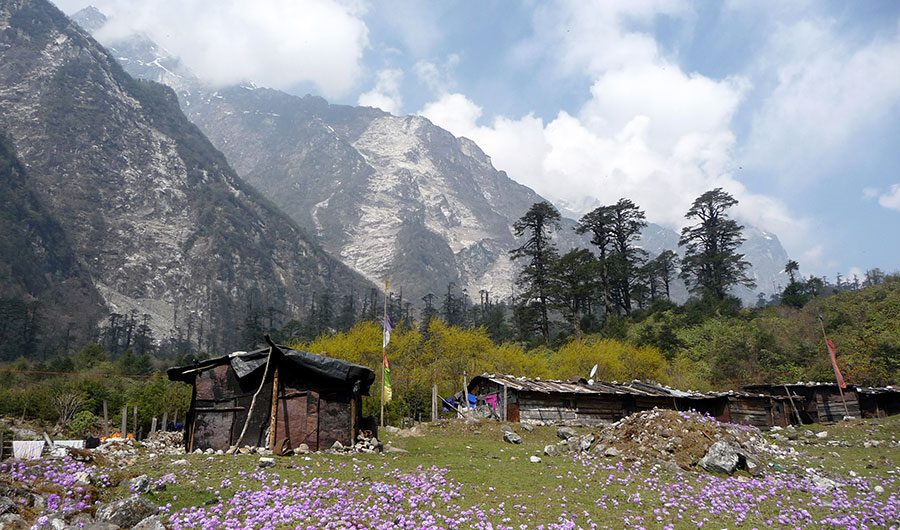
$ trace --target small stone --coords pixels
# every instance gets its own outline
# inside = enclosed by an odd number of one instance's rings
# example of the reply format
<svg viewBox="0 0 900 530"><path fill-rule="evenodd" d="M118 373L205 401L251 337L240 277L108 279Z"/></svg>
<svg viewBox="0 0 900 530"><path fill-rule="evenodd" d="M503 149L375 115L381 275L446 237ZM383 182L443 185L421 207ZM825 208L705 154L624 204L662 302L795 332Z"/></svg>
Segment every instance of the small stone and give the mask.
<svg viewBox="0 0 900 530"><path fill-rule="evenodd" d="M557 436L563 440L567 440L577 435L576 431L570 427L564 427L560 427L557 431Z"/></svg>
<svg viewBox="0 0 900 530"><path fill-rule="evenodd" d="M557 446L552 444L549 444L544 447L544 455L549 456L555 456L559 455L559 452Z"/></svg>
<svg viewBox="0 0 900 530"><path fill-rule="evenodd" d="M398 433L400 429L396 427L392 426L385 426L384 429L387 433L394 434Z"/></svg>
<svg viewBox="0 0 900 530"><path fill-rule="evenodd" d="M618 457L622 454L620 450L616 448L611 446L606 448L603 453L605 457Z"/></svg>
<svg viewBox="0 0 900 530"><path fill-rule="evenodd" d="M815 436L820 439L824 439L828 437L828 432L826 431L822 431L818 433L817 432Z"/></svg>
<svg viewBox="0 0 900 530"><path fill-rule="evenodd" d="M531 432L534 430L534 426L532 424L528 423L521 423L521 428L527 432Z"/></svg>
<svg viewBox="0 0 900 530"><path fill-rule="evenodd" d="M143 494L148 492L150 489L150 478L146 475L141 475L132 479L124 481L123 485L133 493Z"/></svg>
<svg viewBox="0 0 900 530"><path fill-rule="evenodd" d="M301 454L305 454L310 452L310 450L309 446L305 443L301 443L295 451L295 453Z"/></svg>
<svg viewBox="0 0 900 530"><path fill-rule="evenodd" d="M259 459L258 466L261 468L265 468L272 467L274 466L276 462L274 458L270 457L262 457Z"/></svg>
<svg viewBox="0 0 900 530"><path fill-rule="evenodd" d="M508 443L517 444L522 444L522 439L518 434L508 431L503 433L503 440Z"/></svg>
<svg viewBox="0 0 900 530"><path fill-rule="evenodd" d="M540 457L532 455L530 458L530 462L535 463L539 463L542 461Z"/></svg>
<svg viewBox="0 0 900 530"><path fill-rule="evenodd" d="M15 513L16 509L16 505L14 501L7 497L0 497L0 515L8 513Z"/></svg>
<svg viewBox="0 0 900 530"><path fill-rule="evenodd" d="M873 491L878 494L882 494L885 491L883 487L879 485L877 485L873 487Z"/></svg>
<svg viewBox="0 0 900 530"><path fill-rule="evenodd" d="M582 452L589 451L594 441L594 437L591 433L580 438L579 447Z"/></svg>
<svg viewBox="0 0 900 530"><path fill-rule="evenodd" d="M513 428L507 424L503 424L500 426L500 430L503 432L514 432Z"/></svg>

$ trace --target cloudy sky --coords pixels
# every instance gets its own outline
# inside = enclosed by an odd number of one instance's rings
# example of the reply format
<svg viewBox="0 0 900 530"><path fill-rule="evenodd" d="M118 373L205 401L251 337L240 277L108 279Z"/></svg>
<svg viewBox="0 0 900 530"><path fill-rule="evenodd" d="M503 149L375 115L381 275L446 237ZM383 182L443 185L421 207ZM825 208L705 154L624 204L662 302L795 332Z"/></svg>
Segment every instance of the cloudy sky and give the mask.
<svg viewBox="0 0 900 530"><path fill-rule="evenodd" d="M423 2L347 0L97 0L92 3L119 22L113 32L145 31L210 83L225 84L247 80L299 94L315 93L337 103L375 106L396 114L421 114L457 135L474 139L508 175L576 213L627 196L645 208L650 220L678 228L691 201L706 189L723 186L740 200L737 215L745 222L776 233L804 272L830 276L873 268L900 270L900 3L893 0L827 1L735 0L720 2L665 0ZM56 1L69 14L89 3L82 0Z"/></svg>

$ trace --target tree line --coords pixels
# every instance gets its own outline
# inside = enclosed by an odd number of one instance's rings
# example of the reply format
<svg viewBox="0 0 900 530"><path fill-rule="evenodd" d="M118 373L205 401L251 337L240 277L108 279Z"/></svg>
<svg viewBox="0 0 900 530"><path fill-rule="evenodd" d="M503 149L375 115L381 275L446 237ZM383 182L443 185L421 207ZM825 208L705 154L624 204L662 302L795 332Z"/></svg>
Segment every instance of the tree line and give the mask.
<svg viewBox="0 0 900 530"><path fill-rule="evenodd" d="M514 308L519 329L525 331L529 322L545 344L551 341L551 318L554 313L561 315L570 331L577 336L587 329L596 329L599 322L611 315L626 315L661 300L671 301L671 286L676 274L685 281L690 291L701 298L724 301L732 287L739 285L754 287L754 282L747 274L750 264L738 250L744 239L741 232L743 227L729 217L728 212L738 201L718 187L699 196L684 216L691 224L682 229L679 245L685 249L682 259L672 250L665 250L652 258L636 244L647 224L644 211L629 199L623 198L611 205L601 205L583 216L574 229L577 233L589 235L593 249L576 248L560 256L552 237L560 227L561 216L556 208L547 201L536 203L513 226L515 235L523 239L522 245L510 251L512 259L525 263L516 281L519 292Z"/></svg>

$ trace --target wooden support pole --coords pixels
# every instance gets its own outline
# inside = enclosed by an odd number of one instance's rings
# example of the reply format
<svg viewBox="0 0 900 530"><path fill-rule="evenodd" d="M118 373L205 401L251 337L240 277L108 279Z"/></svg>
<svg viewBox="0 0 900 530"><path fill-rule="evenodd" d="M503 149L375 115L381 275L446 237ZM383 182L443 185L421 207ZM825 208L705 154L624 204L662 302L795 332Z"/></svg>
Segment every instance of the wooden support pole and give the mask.
<svg viewBox="0 0 900 530"><path fill-rule="evenodd" d="M120 436L124 438L127 433L127 425L128 409L127 405L123 407L121 417L121 423Z"/></svg>
<svg viewBox="0 0 900 530"><path fill-rule="evenodd" d="M138 414L138 409L136 405L135 404L133 411L133 435L135 439L138 439L138 428L137 424Z"/></svg>
<svg viewBox="0 0 900 530"><path fill-rule="evenodd" d="M103 437L109 437L108 418L108 414L107 401L103 399L103 426L102 424L103 432Z"/></svg>
<svg viewBox="0 0 900 530"><path fill-rule="evenodd" d="M268 443L269 449L275 453L276 432L278 403L279 381L279 373L278 366L274 366L273 381L272 401L270 421L269 439Z"/></svg>
<svg viewBox="0 0 900 530"><path fill-rule="evenodd" d="M432 417L431 421L436 422L439 416L438 407L438 393L437 384L433 384L432 391Z"/></svg>
<svg viewBox="0 0 900 530"><path fill-rule="evenodd" d="M467 383L467 373L465 370L463 373L463 389L462 400L466 418L469 416L470 409L469 407Z"/></svg>
<svg viewBox="0 0 900 530"><path fill-rule="evenodd" d="M787 386L788 385L783 385L789 399L791 406L798 423L798 425L802 425L802 421L799 414L799 410L797 409L791 393Z"/></svg>
<svg viewBox="0 0 900 530"><path fill-rule="evenodd" d="M508 417L507 408L508 408L507 397L507 388L506 384L503 384L502 391L502 413L501 411L503 421L507 421Z"/></svg>
<svg viewBox="0 0 900 530"><path fill-rule="evenodd" d="M155 416L152 418L150 434L151 433L155 433L157 429L157 417Z"/></svg>
<svg viewBox="0 0 900 530"><path fill-rule="evenodd" d="M168 413L167 411L163 413L161 430L163 431L167 431L168 419Z"/></svg>

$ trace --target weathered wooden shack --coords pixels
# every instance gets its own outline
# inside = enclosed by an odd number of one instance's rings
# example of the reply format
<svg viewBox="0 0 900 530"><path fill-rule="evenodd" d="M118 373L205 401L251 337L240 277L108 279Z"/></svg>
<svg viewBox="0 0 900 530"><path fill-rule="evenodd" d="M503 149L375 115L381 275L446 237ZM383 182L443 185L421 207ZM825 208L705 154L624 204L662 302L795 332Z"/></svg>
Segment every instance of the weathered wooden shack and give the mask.
<svg viewBox="0 0 900 530"><path fill-rule="evenodd" d="M778 385L774 384L767 384L745 385L743 390L753 393L760 393L776 396L790 397L796 405L803 423L824 423L841 421L845 416L857 418L861 417L859 397L855 386L849 386L843 390L843 399L836 383L822 383L810 382Z"/></svg>
<svg viewBox="0 0 900 530"><path fill-rule="evenodd" d="M562 424L568 423L589 425L618 420L634 411L633 399L631 395L613 387L604 385L591 387L580 382L534 379L506 375L484 374L472 379L468 388L470 393L489 403L496 403L501 416L512 422L518 421ZM505 402L505 415L502 413Z"/></svg>
<svg viewBox="0 0 900 530"><path fill-rule="evenodd" d="M566 381L531 379L506 375L484 374L473 379L468 390L487 403L496 403L499 411L505 407L507 420L546 423L596 424L618 420L633 413L655 408L685 411L691 410L710 415L721 421L753 425L763 429L795 423L793 410L788 397L746 392L702 393L679 390L652 383L637 381L627 383L605 382L589 382L583 379Z"/></svg>
<svg viewBox="0 0 900 530"><path fill-rule="evenodd" d="M891 415L900 414L900 387L890 386L885 387L856 387L859 398L860 410L863 418L872 418L885 417Z"/></svg>
<svg viewBox="0 0 900 530"><path fill-rule="evenodd" d="M361 396L366 395L375 379L375 373L368 368L325 356L295 350L270 343L268 348L247 352L238 352L186 366L172 368L167 371L169 379L190 384L194 388L185 426L185 444L188 452L198 449L226 450L235 445L267 446L279 455L305 444L312 450L331 447L335 441L351 446L359 432L362 419Z"/></svg>

